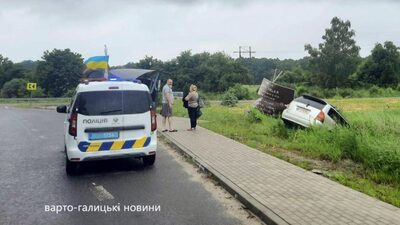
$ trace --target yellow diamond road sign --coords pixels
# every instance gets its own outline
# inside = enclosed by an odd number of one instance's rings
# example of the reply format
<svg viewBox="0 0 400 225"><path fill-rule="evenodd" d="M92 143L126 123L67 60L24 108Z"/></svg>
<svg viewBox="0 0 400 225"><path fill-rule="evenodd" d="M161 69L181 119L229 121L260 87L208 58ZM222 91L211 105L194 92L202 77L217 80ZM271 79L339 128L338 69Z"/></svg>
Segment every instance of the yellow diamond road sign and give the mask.
<svg viewBox="0 0 400 225"><path fill-rule="evenodd" d="M29 91L33 91L37 90L37 83L27 83L27 88L25 88Z"/></svg>

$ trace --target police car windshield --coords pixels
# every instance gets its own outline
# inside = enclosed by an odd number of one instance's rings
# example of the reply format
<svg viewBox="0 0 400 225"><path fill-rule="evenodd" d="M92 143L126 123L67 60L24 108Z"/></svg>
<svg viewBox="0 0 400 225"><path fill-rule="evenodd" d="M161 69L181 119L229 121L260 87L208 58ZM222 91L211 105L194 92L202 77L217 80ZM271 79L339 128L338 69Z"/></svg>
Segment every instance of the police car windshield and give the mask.
<svg viewBox="0 0 400 225"><path fill-rule="evenodd" d="M78 94L74 109L74 110L80 114L87 115L110 115L131 114L135 114L148 112L150 110L151 102L151 98L148 92L144 91L133 91L104 91L82 92Z"/></svg>

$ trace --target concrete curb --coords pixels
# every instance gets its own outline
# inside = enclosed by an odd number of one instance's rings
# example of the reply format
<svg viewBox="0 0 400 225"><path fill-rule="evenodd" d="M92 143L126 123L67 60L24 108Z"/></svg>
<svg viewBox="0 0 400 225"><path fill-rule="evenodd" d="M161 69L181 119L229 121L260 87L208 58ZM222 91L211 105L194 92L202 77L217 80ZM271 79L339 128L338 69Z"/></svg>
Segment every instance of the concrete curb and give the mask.
<svg viewBox="0 0 400 225"><path fill-rule="evenodd" d="M244 205L253 213L259 217L262 221L269 225L272 224L277 225L290 224L283 219L278 215L268 208L259 202L254 198L231 181L226 177L216 170L211 166L202 160L187 148L183 146L172 137L166 133L158 132L161 136L170 141L173 146L182 154L189 157L206 172L210 173L224 188Z"/></svg>

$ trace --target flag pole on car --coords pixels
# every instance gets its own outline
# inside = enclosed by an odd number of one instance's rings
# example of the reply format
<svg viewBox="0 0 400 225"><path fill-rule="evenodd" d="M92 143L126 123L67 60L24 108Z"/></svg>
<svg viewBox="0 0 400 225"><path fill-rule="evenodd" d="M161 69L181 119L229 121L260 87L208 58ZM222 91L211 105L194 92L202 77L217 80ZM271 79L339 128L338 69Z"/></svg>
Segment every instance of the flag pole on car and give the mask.
<svg viewBox="0 0 400 225"><path fill-rule="evenodd" d="M104 53L107 58L107 67L105 69L104 77L108 80L109 73L109 69L108 60L109 59L107 46L105 43L104 48Z"/></svg>
<svg viewBox="0 0 400 225"><path fill-rule="evenodd" d="M88 58L83 62L85 66L85 68L83 72L84 77L80 80L91 80L93 81L108 80L109 76L109 65L108 63L109 59L108 50L106 45L104 45L104 55L98 56L93 56Z"/></svg>

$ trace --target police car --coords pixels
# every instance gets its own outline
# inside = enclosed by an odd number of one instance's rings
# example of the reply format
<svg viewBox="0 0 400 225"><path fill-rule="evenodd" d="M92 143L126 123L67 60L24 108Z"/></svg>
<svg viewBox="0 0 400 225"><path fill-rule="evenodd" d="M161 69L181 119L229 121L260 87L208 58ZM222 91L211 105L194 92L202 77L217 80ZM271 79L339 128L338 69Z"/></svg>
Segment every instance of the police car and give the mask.
<svg viewBox="0 0 400 225"><path fill-rule="evenodd" d="M64 124L65 134L66 170L67 174L74 174L78 172L80 167L80 163L86 161L129 157L142 158L144 165L153 165L156 158L157 140L156 129L157 131L156 114L148 86L130 81L87 81L77 86L75 95L72 99L70 106L57 106L57 112L67 114Z"/></svg>

